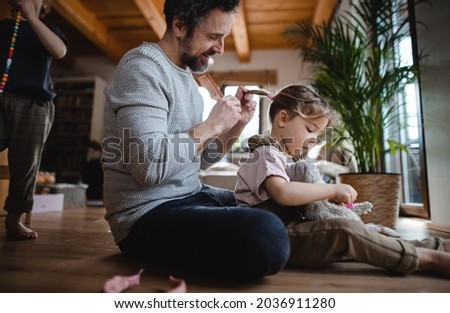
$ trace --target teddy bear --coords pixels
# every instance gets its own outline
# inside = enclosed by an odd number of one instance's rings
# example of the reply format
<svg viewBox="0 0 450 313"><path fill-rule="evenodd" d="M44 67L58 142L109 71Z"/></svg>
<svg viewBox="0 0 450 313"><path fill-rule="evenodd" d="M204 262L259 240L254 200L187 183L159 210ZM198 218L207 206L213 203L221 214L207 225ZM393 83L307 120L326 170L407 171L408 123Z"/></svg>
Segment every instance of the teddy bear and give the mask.
<svg viewBox="0 0 450 313"><path fill-rule="evenodd" d="M362 222L360 215L365 214L371 211L373 207L372 203L368 202L354 203L348 206L336 204L327 200L319 200L308 204L305 207L302 211L302 218L306 220L316 220L340 217L348 218ZM292 181L298 181L317 184L325 184L325 183L319 170L315 164L304 160L300 160L286 167L286 172ZM366 223L365 227L369 230L377 232L387 236L396 237L401 237L394 229L382 225L371 223Z"/></svg>
<svg viewBox="0 0 450 313"><path fill-rule="evenodd" d="M303 217L308 220L316 220L343 217L355 220L362 221L359 215L369 213L373 206L370 202L355 203L350 206L341 205L325 200L318 200L320 201L315 201L306 205L303 211ZM319 170L315 164L302 160L300 160L286 167L286 172L292 181L297 181L318 184L325 184L325 183Z"/></svg>

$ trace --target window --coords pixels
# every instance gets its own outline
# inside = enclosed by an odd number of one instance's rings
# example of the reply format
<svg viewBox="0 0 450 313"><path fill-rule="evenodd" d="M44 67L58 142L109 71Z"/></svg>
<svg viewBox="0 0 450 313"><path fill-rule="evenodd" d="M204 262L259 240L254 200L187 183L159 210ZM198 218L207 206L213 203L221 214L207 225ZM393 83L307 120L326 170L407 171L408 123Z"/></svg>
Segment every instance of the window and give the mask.
<svg viewBox="0 0 450 313"><path fill-rule="evenodd" d="M240 150L241 144L245 139L250 137L261 132L261 116L260 112L261 110L260 106L260 102L259 96L254 95L254 99L258 104L253 118L250 122L244 129L238 141L236 142L233 150ZM216 103L216 100L210 98L208 91L203 87L199 87L199 90L204 100L204 105L203 120L205 120L209 115L213 107ZM233 85L229 85L224 88L224 95L235 95L237 90L238 86ZM246 88L251 90L256 89L261 89L257 86L253 85L246 86Z"/></svg>
<svg viewBox="0 0 450 313"><path fill-rule="evenodd" d="M407 148L408 152L400 151L395 157L388 153L386 155L386 164L390 169L394 169L402 173L403 196L403 203L402 208L405 213L425 217L429 217L427 199L427 184L423 158L424 158L424 145L422 133L421 116L421 108L419 88L419 78L415 81L406 85L404 89L398 96L398 121L401 126L397 129L399 142ZM404 38L398 45L396 53L402 65L410 65L417 61L417 57L414 27L412 27L416 22L413 16L410 16L410 35ZM397 5L406 5L409 0L400 0Z"/></svg>

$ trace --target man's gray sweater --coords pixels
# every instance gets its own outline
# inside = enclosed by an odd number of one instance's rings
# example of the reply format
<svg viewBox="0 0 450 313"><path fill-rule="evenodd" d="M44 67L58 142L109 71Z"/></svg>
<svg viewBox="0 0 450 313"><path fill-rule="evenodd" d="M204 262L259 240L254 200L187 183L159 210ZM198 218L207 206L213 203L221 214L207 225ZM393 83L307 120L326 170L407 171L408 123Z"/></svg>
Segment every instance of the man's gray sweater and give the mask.
<svg viewBox="0 0 450 313"><path fill-rule="evenodd" d="M201 158L196 156L194 141L187 133L189 129L201 122L203 107L203 100L191 72L180 68L167 59L156 43L143 43L142 45L126 53L118 65L115 77L110 85L105 90L106 97L105 114L105 138L103 144L104 194L106 210L106 217L117 244L126 237L134 223L150 210L167 201L188 196L200 191L201 187L199 176ZM209 151L212 157L216 156L213 151Z"/></svg>

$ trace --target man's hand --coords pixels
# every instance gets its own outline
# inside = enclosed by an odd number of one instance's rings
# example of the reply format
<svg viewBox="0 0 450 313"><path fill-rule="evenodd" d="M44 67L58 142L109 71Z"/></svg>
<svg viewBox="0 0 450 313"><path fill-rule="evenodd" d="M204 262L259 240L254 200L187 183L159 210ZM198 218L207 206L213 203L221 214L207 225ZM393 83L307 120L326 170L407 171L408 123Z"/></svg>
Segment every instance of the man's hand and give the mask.
<svg viewBox="0 0 450 313"><path fill-rule="evenodd" d="M229 95L219 99L212 109L208 117L205 122L210 125L217 130L218 134L222 134L228 131L234 127L242 118L242 114L243 110L241 106L241 101L233 96Z"/></svg>
<svg viewBox="0 0 450 313"><path fill-rule="evenodd" d="M256 110L256 105L257 105L256 101L253 100L253 95L245 93L249 90L244 87L240 85L236 93L235 97L240 100L241 104L242 111L241 112L241 118L239 122L242 126L244 126L248 124L251 120Z"/></svg>

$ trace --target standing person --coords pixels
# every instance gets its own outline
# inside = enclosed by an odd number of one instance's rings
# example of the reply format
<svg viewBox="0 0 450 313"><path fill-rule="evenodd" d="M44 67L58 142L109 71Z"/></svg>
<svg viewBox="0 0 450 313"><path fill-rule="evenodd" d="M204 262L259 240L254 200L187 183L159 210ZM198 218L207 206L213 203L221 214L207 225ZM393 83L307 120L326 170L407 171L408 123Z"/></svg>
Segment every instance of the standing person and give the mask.
<svg viewBox="0 0 450 313"><path fill-rule="evenodd" d="M289 264L293 266L308 267L325 266L349 256L355 260L383 268L394 272L406 274L421 269L450 277L450 241L439 238L428 238L421 241L416 240L408 241L382 235L367 229L361 221L345 218L335 218L310 221L301 219L302 206L315 201L326 200L344 204L353 203L358 193L348 184L326 184L308 183L295 180L298 165L302 170L305 165L300 162L288 163L287 156L297 160L317 143L317 137L331 123L332 111L327 102L310 87L305 85L292 85L283 89L274 97L269 110L269 116L272 127L270 138L252 137L248 141L254 148L247 162L242 165L238 171L238 180L235 190L235 197L241 205L261 207L277 213L287 225L291 242L291 253Z"/></svg>
<svg viewBox="0 0 450 313"><path fill-rule="evenodd" d="M269 212L249 208L237 207L232 191L202 185L199 178L200 166L219 160L230 148L253 115L256 104L243 86L239 88L235 96L226 96L219 99L206 120L202 122L203 101L192 73L206 72L210 57L224 53L224 38L229 35L232 22L239 5L239 0L166 0L164 6L167 30L158 43L145 43L125 54L118 66L115 78L105 91L107 98L105 112L105 138L103 142L104 196L107 219L116 242L125 256L176 267L236 279L240 278L253 279L278 272L284 267L289 255L289 241L285 227L277 216Z"/></svg>
<svg viewBox="0 0 450 313"><path fill-rule="evenodd" d="M34 239L38 237L37 233L23 225L22 216L32 210L36 176L39 169L44 144L50 131L54 116L54 105L52 101L55 95L50 75L50 70L52 59L61 59L66 53L67 49L65 37L60 30L55 27L46 25L40 20L50 10L51 0L7 0L15 9L16 20L8 19L0 21L1 34L0 39L0 59L6 67L2 67L2 82L0 88L0 150L8 149L8 159L10 175L10 179L8 196L5 202L4 209L8 212L5 221L5 225L8 238L19 240ZM19 10L22 16L16 15Z"/></svg>

